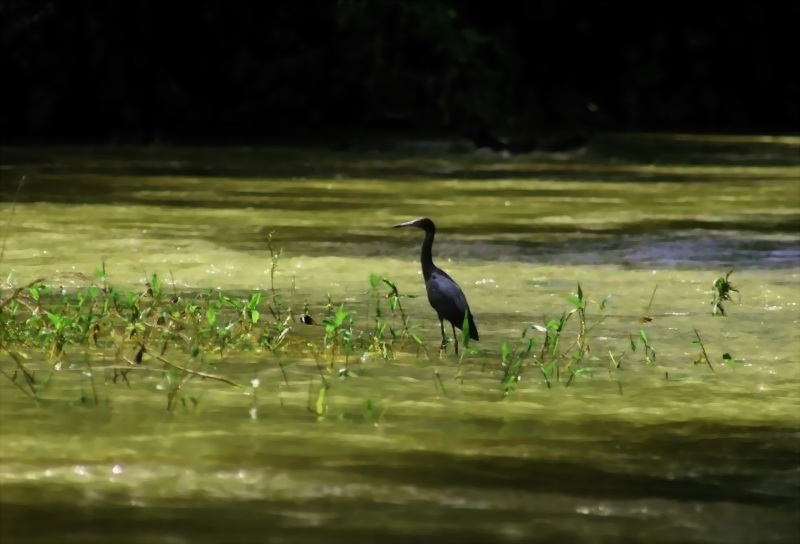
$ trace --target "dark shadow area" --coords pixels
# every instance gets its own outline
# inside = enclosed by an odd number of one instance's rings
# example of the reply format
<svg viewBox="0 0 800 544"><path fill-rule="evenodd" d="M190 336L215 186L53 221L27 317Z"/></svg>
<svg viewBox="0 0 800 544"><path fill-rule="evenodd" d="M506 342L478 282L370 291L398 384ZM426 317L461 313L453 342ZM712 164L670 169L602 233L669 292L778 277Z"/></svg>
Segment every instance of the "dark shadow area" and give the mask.
<svg viewBox="0 0 800 544"><path fill-rule="evenodd" d="M387 181L425 182L440 180L459 180L462 184L459 190L490 194L496 193L492 185L483 182L501 179L514 180L545 180L553 182L552 191L557 191L560 181L595 182L649 182L752 183L752 174L746 169L762 167L800 167L800 142L748 139L722 143L712 139L676 140L677 136L604 134L598 136L588 152L564 154L535 154L510 157L497 154L452 154L435 149L430 151L332 152L312 147L247 149L239 148L172 148L163 146L148 148L103 147L87 148L2 148L3 170L0 174L0 195L9 196L22 175L28 178L27 188L18 197L25 200L66 198L65 193L76 199L114 198L114 193L158 179L158 188L167 190L188 179L206 180L213 187L225 192L226 180L251 180L255 187L262 187L272 179L296 179L299 188L305 179L359 179ZM702 166L726 171L703 171Z"/></svg>
<svg viewBox="0 0 800 544"><path fill-rule="evenodd" d="M152 192L166 192L182 188L182 183L189 179L197 179L206 184L202 189L218 191L225 196L265 195L271 179L282 181L295 178L297 195L305 195L305 202L297 202L295 206L303 206L310 202L308 190L302 188L307 179L320 180L344 179L373 180L377 183L399 181L424 184L428 182L458 180L460 193L468 195L506 196L512 198L519 196L550 196L579 194L579 188L559 188L559 182L609 183L696 183L753 184L752 175L738 175L728 172L724 173L638 172L634 169L580 170L574 168L542 167L503 169L449 169L445 172L418 168L386 167L355 168L341 167L324 172L313 169L296 168L290 171L282 169L259 174L239 172L221 169L213 172L188 169L166 172L162 169L148 169L132 166L123 174L115 170L92 169L81 173L60 171L37 167L8 169L0 181L0 194L5 199L11 198L21 177L26 176L26 189L18 194L18 202L38 202L93 203L110 204L117 203L136 204L136 196L125 193L146 188ZM225 208L226 202L195 201L174 198L159 200L145 200L147 204L201 208ZM552 189L493 189L490 182L495 180L544 181L552 183ZM252 192L226 188L226 180L236 181L250 178L254 188ZM396 199L400 195L381 192L374 197ZM283 188L276 196L293 196ZM316 188L311 189L319 194L327 194ZM158 185L153 183L154 178L161 178Z"/></svg>
<svg viewBox="0 0 800 544"><path fill-rule="evenodd" d="M250 142L304 143L323 140L340 149L358 149L364 139L387 134L459 136L473 146L515 152L574 149L591 141L595 130L698 131L796 133L800 128L798 71L781 60L784 52L795 50L795 23L800 17L800 4L738 1L721 10L714 4L683 3L653 15L649 5L543 0L537 2L452 0L405 1L315 0L311 10L306 2L226 2L199 0L188 6L145 0L127 3L124 11L103 3L1 0L0 71L7 82L0 110L1 141L26 143L187 142L232 145Z"/></svg>
<svg viewBox="0 0 800 544"><path fill-rule="evenodd" d="M636 428L600 420L582 425L608 431L608 437L600 437L594 442L582 440L580 448L590 450L592 459L607 458L607 467L592 463L493 456L462 456L428 452L414 452L373 465L366 459L354 459L348 469L379 478L403 481L426 482L426 485L443 487L465 485L476 487L515 489L544 493L557 489L559 493L599 499L641 499L657 497L666 499L705 502L733 502L768 505L783 508L790 512L800 507L800 480L787 478L797 467L800 449L795 439L795 430L790 428L744 427L702 423L672 423L651 427ZM675 469L665 476L659 466L666 461Z"/></svg>
<svg viewBox="0 0 800 544"><path fill-rule="evenodd" d="M144 507L104 506L82 508L67 504L43 502L33 507L0 502L0 537L5 544L25 544L57 542L66 544L125 543L188 541L197 544L272 542L305 544L310 543L344 544L378 542L389 544L407 544L414 541L461 544L486 544L518 541L518 539L475 527L477 521L486 526L521 523L534 527L524 538L524 542L542 543L561 542L582 543L641 544L641 537L624 535L648 534L656 524L651 520L627 519L621 516L581 519L581 531L595 534L591 537L580 536L570 516L510 510L501 513L476 511L450 512L445 509L339 499L337 509L325 501L307 501L301 506L280 501L196 501L192 504L170 503ZM646 540L655 544L676 544L709 542L702 538L664 536ZM310 518L318 517L326 520L316 527L310 522L294 519L298 510ZM769 539L776 543L793 541ZM659 522L658 527L663 529L667 523Z"/></svg>
<svg viewBox="0 0 800 544"><path fill-rule="evenodd" d="M800 266L800 241L796 240L798 218L788 217L783 220L770 217L756 222L722 222L654 221L607 228L572 226L525 226L515 229L507 224L458 228L458 239L453 232L442 231L443 238L436 250L437 259L473 260L486 263L519 262L565 265L607 264L629 268L707 268L711 266L750 268L792 268ZM369 234L349 231L322 231L318 228L297 226L282 229L279 241L290 256L389 257L416 259L420 241L403 239L384 233ZM211 239L219 245L246 251L266 251L265 240L272 229L266 226L257 232L226 229L219 230ZM511 239L485 236L484 232L491 232L496 236L508 235ZM782 232L786 238L777 238Z"/></svg>
<svg viewBox="0 0 800 544"><path fill-rule="evenodd" d="M379 536L382 543L407 542L412 535L442 542L504 542L500 532L485 528L520 523L532 530L525 542L551 542L563 538L571 542L639 542L644 533L648 542L710 542L715 540L695 525L689 534L680 528L679 517L639 517L619 514L583 515L553 507L539 510L524 502L525 498L555 494L572 497L579 504L609 501L663 500L692 510L708 504L765 506L773 509L771 526L752 519L764 542L794 542L800 532L794 514L800 506L800 483L796 476L798 449L796 429L764 426L736 426L711 423L674 423L642 427L599 420L562 424L584 426L598 438L581 442L579 448L592 453L582 461L522 458L493 455L472 456L420 451L392 454L356 454L345 457L325 456L324 469L351 474L380 486L382 482L457 495L459 489L504 491L509 497L520 496L519 508L486 509L427 502L424 498L401 503L344 496L293 501L278 497L255 500L214 500L200 497L153 500L146 506L131 506L125 494L107 496L102 502L81 504L80 488L63 488L53 496L75 496L75 503L45 500L35 505L0 502L3 542L30 542L56 537L59 542L99 542L112 536L116 542L138 542L150 537L190 538L192 542L212 542L224 535L226 542L273 541L288 542L367 542ZM271 466L288 471L322 459L313 451L304 456L283 456L272 453L264 459ZM514 425L545 426L548 422L504 422L487 419L487 425L502 426ZM218 463L245 468L254 461L220 458Z"/></svg>

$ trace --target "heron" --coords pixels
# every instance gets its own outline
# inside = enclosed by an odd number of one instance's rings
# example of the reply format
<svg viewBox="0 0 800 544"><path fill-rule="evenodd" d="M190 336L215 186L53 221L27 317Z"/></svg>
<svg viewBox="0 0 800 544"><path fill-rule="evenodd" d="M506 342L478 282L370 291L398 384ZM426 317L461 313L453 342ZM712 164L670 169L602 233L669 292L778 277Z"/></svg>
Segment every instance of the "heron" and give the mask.
<svg viewBox="0 0 800 544"><path fill-rule="evenodd" d="M444 320L449 321L452 327L455 346L455 353L458 354L458 340L455 329L461 330L463 325L466 313L469 329L469 337L474 340L479 341L479 334L466 298L461 288L446 272L435 265L432 258L432 248L436 230L434 222L430 218L422 217L409 221L393 225L392 228L408 227L416 227L425 231L425 237L421 250L421 265L429 303L437 313L440 324L442 339L441 350L446 349L446 340L444 326Z"/></svg>

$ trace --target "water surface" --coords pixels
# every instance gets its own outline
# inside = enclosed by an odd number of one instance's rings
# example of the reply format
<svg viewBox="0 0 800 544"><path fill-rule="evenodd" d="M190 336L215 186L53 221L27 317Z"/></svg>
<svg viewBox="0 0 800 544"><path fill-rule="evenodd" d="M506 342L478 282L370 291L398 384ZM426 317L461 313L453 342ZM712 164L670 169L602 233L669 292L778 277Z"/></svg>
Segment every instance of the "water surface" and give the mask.
<svg viewBox="0 0 800 544"><path fill-rule="evenodd" d="M168 413L159 373L132 378L131 387L102 381L109 356L91 351L101 406L83 405L85 353L70 352L40 404L34 404L6 380L0 381L0 517L4 542L350 542L407 542L413 536L456 542L797 542L800 501L800 362L800 289L800 139L783 137L607 136L581 153L514 156L448 153L438 149L344 152L278 149L68 148L3 150L0 189L4 222L11 216L10 202L20 176L27 176L4 235L3 289L44 275L68 290L84 284L72 272L91 274L104 259L113 284L138 286L155 271L179 292L212 289L247 291L270 289L268 234L282 251L275 284L292 304L321 315L326 297L345 302L366 323L370 272L388 276L413 297L404 302L428 345L436 348L439 326L425 298L417 258L421 232L389 229L397 221L428 214L439 226L434 258L466 289L487 355L469 357L459 373L457 358L420 357L410 347L389 361L367 356L352 366L358 377L338 380L334 366L324 419L308 411L309 385L316 394L321 380L310 352L283 359L286 380L270 353L232 354L215 362L215 371L245 383L259 379L258 393L202 381L191 386L199 406ZM523 325L558 315L579 281L590 299L592 321L607 296L606 318L593 335L591 373L550 389L532 372L508 398L501 396L499 354L502 340L518 341ZM742 304L728 304L726 318L710 316L710 283L731 269ZM647 363L641 351L627 354L620 369L610 369L609 351L619 358L642 327L637 318L646 313L654 319L645 329L658 357ZM701 334L716 371L696 364L695 329ZM30 364L44 372L53 365L32 350ZM732 368L722 362L723 352L740 362ZM315 332L297 326L295 333L313 338Z"/></svg>

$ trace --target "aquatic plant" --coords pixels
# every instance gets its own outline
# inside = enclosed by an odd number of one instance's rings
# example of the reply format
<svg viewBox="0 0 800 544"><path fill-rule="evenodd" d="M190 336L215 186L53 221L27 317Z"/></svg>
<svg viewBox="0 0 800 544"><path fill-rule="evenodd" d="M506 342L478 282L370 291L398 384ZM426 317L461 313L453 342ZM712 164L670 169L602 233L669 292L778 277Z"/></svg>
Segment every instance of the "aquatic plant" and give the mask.
<svg viewBox="0 0 800 544"><path fill-rule="evenodd" d="M39 401L59 372L79 369L86 378L88 392L80 391L80 402L99 405L98 383L131 385L131 379L138 374L157 374L169 412L180 406L190 410L197 409L200 396L190 391L192 384L207 381L243 389L255 399L258 379L249 387L218 372L218 364L230 356L252 356L254 360L270 355L282 374L286 387L290 382L285 368L289 362L312 358L318 367L320 387L309 381L308 410L320 417L326 416L330 377L359 379L352 364L368 365L392 360L402 352L432 365L434 384L446 396L448 392L437 363L444 356L432 357L417 324L402 303L409 297L391 279L372 273L365 294L367 313L357 311L362 306L336 300L329 294L323 303L311 304L304 300L301 310L295 310L295 280L287 290L275 284L275 274L283 251L275 250L270 236L270 284L268 292L225 293L217 291L177 292L173 277L171 290L166 289L161 276L154 272L137 288L118 288L111 283L104 259L91 276L81 274L37 279L14 288L0 298L0 352L7 354L13 365L0 364L0 372L24 394ZM499 378L499 395L505 397L517 390L524 376L551 389L556 383L568 388L576 378L591 376L604 362L594 349L597 328L605 322L609 296L594 304L579 283L575 292L566 296L567 308L560 315L524 325L517 339L499 339L498 349L472 346L464 325L455 379L464 384L466 368L480 368L481 373ZM629 355L642 352L645 365L656 364L656 351L646 327L654 320L649 314L657 285L635 332L629 334L627 349L607 350L608 372L618 372ZM702 351L693 363L715 368L696 328L693 341ZM735 290L729 283L730 272L718 286L719 306ZM70 291L58 284L68 279L79 286ZM738 364L727 352L721 358L729 367ZM367 419L374 417L374 409L365 408ZM51 364L42 366L42 357Z"/></svg>
<svg viewBox="0 0 800 544"><path fill-rule="evenodd" d="M730 277L734 270L733 268L723 277L719 277L713 282L712 291L713 298L711 303L712 307L712 316L725 316L726 312L723 303L727 301L732 301L731 293L735 292L739 295L739 291L730 283Z"/></svg>

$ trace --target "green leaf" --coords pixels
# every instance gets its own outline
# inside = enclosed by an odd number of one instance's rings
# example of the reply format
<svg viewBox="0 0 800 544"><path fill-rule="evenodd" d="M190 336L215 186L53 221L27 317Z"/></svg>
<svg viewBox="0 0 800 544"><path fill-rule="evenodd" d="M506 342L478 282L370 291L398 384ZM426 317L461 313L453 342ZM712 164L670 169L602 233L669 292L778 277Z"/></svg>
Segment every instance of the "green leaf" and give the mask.
<svg viewBox="0 0 800 544"><path fill-rule="evenodd" d="M462 334L461 332L462 340L462 344L465 348L469 346L470 337L469 330L470 332L469 323L469 310L465 311L462 323Z"/></svg>
<svg viewBox="0 0 800 544"><path fill-rule="evenodd" d="M105 261L103 258L101 261L101 268L95 269L93 273L93 276L99 279L105 279L106 275L106 266Z"/></svg>
<svg viewBox="0 0 800 544"><path fill-rule="evenodd" d="M216 313L213 307L209 307L207 310L206 315L206 319L209 325L213 327L216 321Z"/></svg>
<svg viewBox="0 0 800 544"><path fill-rule="evenodd" d="M150 285L151 283L151 289L153 293L154 297L158 297L161 292L161 288L162 284L156 273L154 273L151 280Z"/></svg>
<svg viewBox="0 0 800 544"><path fill-rule="evenodd" d="M61 317L53 313L49 312L48 311L47 316L50 321L57 329L61 327L62 323L62 321Z"/></svg>
<svg viewBox="0 0 800 544"><path fill-rule="evenodd" d="M322 387L319 392L315 405L315 410L318 415L324 415L326 408L325 399L326 401L326 393L327 389L326 387Z"/></svg>
<svg viewBox="0 0 800 544"><path fill-rule="evenodd" d="M510 353L510 349L507 341L504 341L501 347L501 359L503 363L507 363Z"/></svg>
<svg viewBox="0 0 800 544"><path fill-rule="evenodd" d="M260 314L258 310L254 309L251 312L251 321L253 324L257 324L260 318Z"/></svg>
<svg viewBox="0 0 800 544"><path fill-rule="evenodd" d="M526 358L530 353L535 345L535 339L531 338L532 339L529 339L528 343L525 349L520 355L522 358Z"/></svg>

